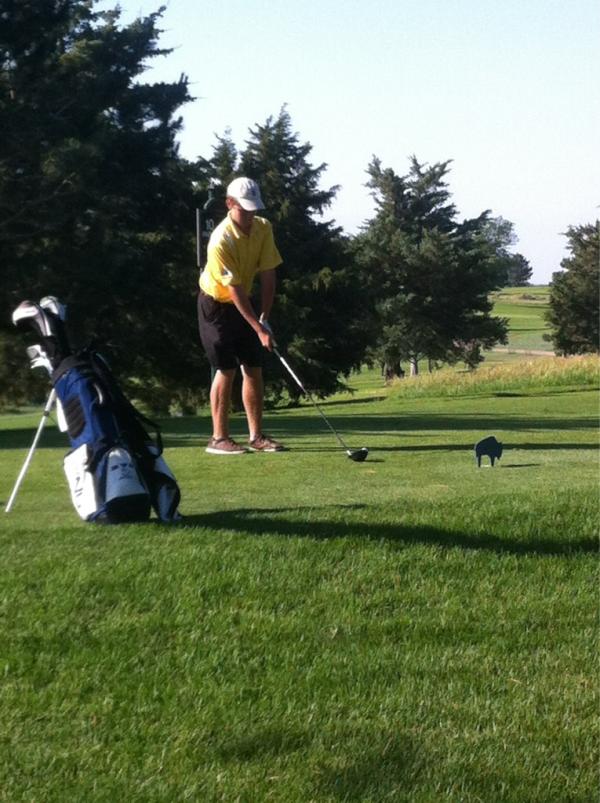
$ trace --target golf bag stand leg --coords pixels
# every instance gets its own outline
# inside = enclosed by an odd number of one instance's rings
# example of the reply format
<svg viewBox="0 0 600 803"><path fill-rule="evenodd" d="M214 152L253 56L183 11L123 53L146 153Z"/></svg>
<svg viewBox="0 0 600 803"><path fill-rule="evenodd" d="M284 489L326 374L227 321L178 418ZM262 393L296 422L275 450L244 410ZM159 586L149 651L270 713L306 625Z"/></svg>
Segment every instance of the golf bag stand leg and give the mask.
<svg viewBox="0 0 600 803"><path fill-rule="evenodd" d="M52 408L56 399L56 390L52 388L45 406L40 423L25 461L17 479L12 492L5 509L5 513L9 513L14 505L14 501L33 457L34 452Z"/></svg>

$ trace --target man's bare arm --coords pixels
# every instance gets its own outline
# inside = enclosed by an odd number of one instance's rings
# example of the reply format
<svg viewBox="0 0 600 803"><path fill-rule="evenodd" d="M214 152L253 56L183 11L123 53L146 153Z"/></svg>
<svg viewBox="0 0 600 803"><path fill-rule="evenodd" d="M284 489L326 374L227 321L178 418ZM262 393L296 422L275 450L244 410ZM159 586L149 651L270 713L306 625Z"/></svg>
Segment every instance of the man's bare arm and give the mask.
<svg viewBox="0 0 600 803"><path fill-rule="evenodd" d="M262 326L253 308L247 293L242 285L230 285L229 288L233 302L240 313L255 331L262 345L270 351L272 351L273 346L271 334Z"/></svg>

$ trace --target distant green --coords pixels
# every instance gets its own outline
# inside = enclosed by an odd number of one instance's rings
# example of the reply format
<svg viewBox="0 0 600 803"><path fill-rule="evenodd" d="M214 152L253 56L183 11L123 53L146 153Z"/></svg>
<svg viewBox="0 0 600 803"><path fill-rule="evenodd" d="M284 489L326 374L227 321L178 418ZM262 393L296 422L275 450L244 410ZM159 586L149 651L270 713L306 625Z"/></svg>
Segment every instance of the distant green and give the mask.
<svg viewBox="0 0 600 803"><path fill-rule="evenodd" d="M547 286L527 287L506 288L493 294L494 306L494 314L509 319L509 348L523 350L540 350L552 353L553 348L552 343L543 339L543 335L549 333L549 326L544 318L549 302L549 289Z"/></svg>

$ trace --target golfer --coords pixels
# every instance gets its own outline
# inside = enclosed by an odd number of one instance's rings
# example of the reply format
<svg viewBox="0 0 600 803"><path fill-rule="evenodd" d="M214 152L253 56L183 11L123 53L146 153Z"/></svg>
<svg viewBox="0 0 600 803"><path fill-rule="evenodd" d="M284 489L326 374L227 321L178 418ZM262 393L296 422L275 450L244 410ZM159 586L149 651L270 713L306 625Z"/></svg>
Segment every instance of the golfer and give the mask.
<svg viewBox="0 0 600 803"><path fill-rule="evenodd" d="M249 451L278 452L285 447L262 432L263 396L262 356L264 347L271 352L273 345L271 333L260 321L267 321L274 301L276 284L275 269L283 262L275 244L271 224L255 213L264 208L257 182L241 176L230 183L226 192L227 216L213 231L208 244L206 264L199 278L198 315L200 338L214 372L210 395L213 432L206 449L207 453L221 455L239 455ZM230 438L229 417L233 380L239 365L243 374L242 399L248 423L249 437L247 448ZM260 313L256 312L250 300L251 287L257 273L260 280Z"/></svg>

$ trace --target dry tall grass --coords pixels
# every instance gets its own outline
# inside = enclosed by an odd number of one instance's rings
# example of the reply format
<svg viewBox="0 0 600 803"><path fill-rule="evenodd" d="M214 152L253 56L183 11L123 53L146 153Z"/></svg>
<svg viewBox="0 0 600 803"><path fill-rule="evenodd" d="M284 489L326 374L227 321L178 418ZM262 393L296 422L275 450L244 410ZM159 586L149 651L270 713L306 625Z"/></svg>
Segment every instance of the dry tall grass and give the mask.
<svg viewBox="0 0 600 803"><path fill-rule="evenodd" d="M428 374L422 374L415 377L407 377L394 383L392 392L403 397L434 396L456 396L529 389L535 392L540 392L549 387L600 387L600 355L540 358L533 360L525 360L514 363L479 368L473 371L459 370L447 368Z"/></svg>

